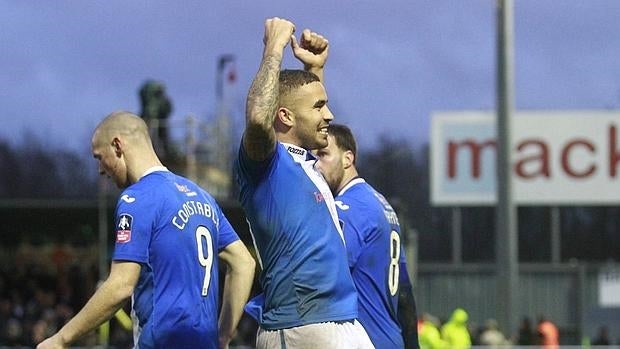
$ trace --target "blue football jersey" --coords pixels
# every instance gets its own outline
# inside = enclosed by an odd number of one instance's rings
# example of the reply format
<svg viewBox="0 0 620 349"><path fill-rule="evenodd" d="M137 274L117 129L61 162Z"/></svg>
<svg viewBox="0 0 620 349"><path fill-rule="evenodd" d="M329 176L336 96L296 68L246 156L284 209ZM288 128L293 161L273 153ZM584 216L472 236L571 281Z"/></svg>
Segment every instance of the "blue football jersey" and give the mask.
<svg viewBox="0 0 620 349"><path fill-rule="evenodd" d="M136 348L218 348L218 252L239 238L215 201L209 194L187 179L162 169L149 173L123 191L116 207L115 222L116 242L112 260L137 262L141 265L140 276L132 297L132 316L134 323L134 344Z"/></svg>
<svg viewBox="0 0 620 349"><path fill-rule="evenodd" d="M399 284L408 271L400 269L405 265L405 258L398 219L393 209L386 199L361 178L356 178L346 185L335 199L345 238L350 269L358 292L359 302L359 321L363 325L376 348L403 348L404 344L397 315Z"/></svg>
<svg viewBox="0 0 620 349"><path fill-rule="evenodd" d="M333 197L325 181L316 168L316 159L304 149L293 145L278 143L273 155L265 161L256 162L249 159L242 145L235 166L235 170L240 189L240 201L248 220L262 270L258 277L264 292L264 302L257 317L262 328L270 330L286 328L321 322L350 320L357 317L357 296L347 263L345 246L339 225Z"/></svg>

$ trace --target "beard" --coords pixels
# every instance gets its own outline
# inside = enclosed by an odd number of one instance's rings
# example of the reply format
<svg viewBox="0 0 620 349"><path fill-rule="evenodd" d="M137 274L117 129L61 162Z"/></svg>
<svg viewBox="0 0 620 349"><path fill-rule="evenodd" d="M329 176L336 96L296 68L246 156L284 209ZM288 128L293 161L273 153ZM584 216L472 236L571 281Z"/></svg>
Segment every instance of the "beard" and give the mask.
<svg viewBox="0 0 620 349"><path fill-rule="evenodd" d="M326 180L331 191L334 197L338 194L337 192L341 184L344 177L344 170L340 168L339 169L334 171L326 177Z"/></svg>
<svg viewBox="0 0 620 349"><path fill-rule="evenodd" d="M315 131L311 132L313 133L309 132L298 138L302 141L301 142L300 146L307 150L316 150L324 148L328 145L327 135L324 135L315 130Z"/></svg>

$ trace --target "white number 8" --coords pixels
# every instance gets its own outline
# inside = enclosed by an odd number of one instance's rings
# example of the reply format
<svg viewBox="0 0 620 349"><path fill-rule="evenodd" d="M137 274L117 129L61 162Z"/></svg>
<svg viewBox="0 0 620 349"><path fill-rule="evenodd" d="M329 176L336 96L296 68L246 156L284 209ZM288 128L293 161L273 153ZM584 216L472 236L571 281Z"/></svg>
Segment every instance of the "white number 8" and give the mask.
<svg viewBox="0 0 620 349"><path fill-rule="evenodd" d="M399 283L399 269L400 247L400 236L396 231L392 231L390 237L390 260L388 280L390 295L393 296L397 294Z"/></svg>
<svg viewBox="0 0 620 349"><path fill-rule="evenodd" d="M200 265L205 268L205 273L202 290L202 296L207 296L211 275L211 269L213 262L213 248L212 237L210 232L207 228L203 226L199 226L196 231L196 238L197 246L198 258ZM206 252L206 258L205 256L205 252L203 248L202 238L204 237L206 244L207 251Z"/></svg>

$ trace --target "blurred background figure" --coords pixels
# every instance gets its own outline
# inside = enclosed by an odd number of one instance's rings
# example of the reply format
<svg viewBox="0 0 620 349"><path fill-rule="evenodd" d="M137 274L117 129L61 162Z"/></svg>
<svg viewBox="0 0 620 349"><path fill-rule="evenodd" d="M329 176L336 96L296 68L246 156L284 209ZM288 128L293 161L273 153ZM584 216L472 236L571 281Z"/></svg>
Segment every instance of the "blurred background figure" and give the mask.
<svg viewBox="0 0 620 349"><path fill-rule="evenodd" d="M419 326L418 330L420 349L448 349L448 344L441 337L439 329L439 320L435 317L428 313L424 313L421 319L421 323Z"/></svg>
<svg viewBox="0 0 620 349"><path fill-rule="evenodd" d="M467 328L468 314L463 308L456 308L452 314L450 319L441 328L441 335L451 349L466 349L471 347L471 337Z"/></svg>
<svg viewBox="0 0 620 349"><path fill-rule="evenodd" d="M535 340L530 318L528 317L523 317L518 333L517 344L523 346L536 345Z"/></svg>
<svg viewBox="0 0 620 349"><path fill-rule="evenodd" d="M143 84L139 91L141 103L141 111L140 116L144 119L152 133L154 129L156 132L151 135L156 146L161 146L164 153L163 156L170 157L170 148L168 132L168 125L167 121L172 111L172 102L166 93L166 89L163 83L153 80L146 80Z"/></svg>
<svg viewBox="0 0 620 349"><path fill-rule="evenodd" d="M604 346L611 345L611 342L609 336L609 328L606 326L600 326L599 329L597 336L593 339L592 345L600 346Z"/></svg>
<svg viewBox="0 0 620 349"><path fill-rule="evenodd" d="M510 344L510 343L499 329L497 320L493 319L488 319L486 322L485 327L480 336L480 345L495 347Z"/></svg>
<svg viewBox="0 0 620 349"><path fill-rule="evenodd" d="M559 348L559 332L557 326L544 316L539 316L539 320L536 332L537 332L538 344L544 348L555 349Z"/></svg>

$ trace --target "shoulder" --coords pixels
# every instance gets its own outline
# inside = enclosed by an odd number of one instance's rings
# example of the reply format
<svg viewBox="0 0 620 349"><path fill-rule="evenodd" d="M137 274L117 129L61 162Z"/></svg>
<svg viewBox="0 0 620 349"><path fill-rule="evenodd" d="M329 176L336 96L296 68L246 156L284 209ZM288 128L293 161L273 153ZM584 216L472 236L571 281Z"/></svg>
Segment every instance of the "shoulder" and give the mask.
<svg viewBox="0 0 620 349"><path fill-rule="evenodd" d="M139 206L151 200L152 196L153 198L154 191L150 189L154 187L142 181L134 184L124 190L119 197L117 205L120 206L125 206L129 205L134 206Z"/></svg>
<svg viewBox="0 0 620 349"><path fill-rule="evenodd" d="M157 171L146 175L139 180L135 183L128 187L125 191L130 191L136 193L141 193L143 196L149 193L154 194L161 191L165 186L169 186L178 176L173 173L169 171Z"/></svg>
<svg viewBox="0 0 620 349"><path fill-rule="evenodd" d="M209 204L213 208L220 209L220 208L214 196L205 189L193 181L189 179L179 175L175 175L174 179L171 186L173 192L179 193L180 201L203 201Z"/></svg>
<svg viewBox="0 0 620 349"><path fill-rule="evenodd" d="M242 142L239 151L238 156L234 163L234 170L237 178L247 180L248 177L253 177L257 176L262 177L261 174L269 171L274 165L276 163L282 159L286 159L288 157L283 156L287 151L281 143L277 141L274 151L265 159L260 161L252 160L249 156Z"/></svg>
<svg viewBox="0 0 620 349"><path fill-rule="evenodd" d="M376 220L377 208L376 200L375 200L370 192L360 185L355 185L340 194L335 198L335 202L339 215L343 220L352 221L364 225L367 221L371 222Z"/></svg>
<svg viewBox="0 0 620 349"><path fill-rule="evenodd" d="M147 206L152 207L156 204L166 202L163 198L171 193L170 188L175 180L169 180L175 176L172 172L159 172L155 173L152 173L144 177L124 190L119 197L118 202L119 206L129 204L133 206Z"/></svg>
<svg viewBox="0 0 620 349"><path fill-rule="evenodd" d="M380 209L380 203L375 190L363 180L350 186L344 190L337 196L336 200L340 201L343 205L347 206L347 210L360 211L364 211L366 212Z"/></svg>

